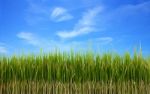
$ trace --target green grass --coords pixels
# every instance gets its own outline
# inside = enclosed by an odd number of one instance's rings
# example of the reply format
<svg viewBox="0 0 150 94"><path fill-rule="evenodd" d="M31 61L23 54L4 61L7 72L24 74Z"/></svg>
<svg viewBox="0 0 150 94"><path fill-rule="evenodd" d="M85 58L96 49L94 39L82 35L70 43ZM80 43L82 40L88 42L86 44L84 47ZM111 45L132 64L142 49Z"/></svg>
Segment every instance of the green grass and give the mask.
<svg viewBox="0 0 150 94"><path fill-rule="evenodd" d="M132 57L128 52L121 56L117 54L112 53L108 53L101 55L95 53L91 51L88 51L84 53L80 52L73 52L73 49L70 53L57 51L46 54L42 53L39 55L32 55L34 54L18 56L15 55L11 57L3 56L0 57L0 94L149 94L150 90L150 57L144 58L141 53L139 54L135 53Z"/></svg>
<svg viewBox="0 0 150 94"><path fill-rule="evenodd" d="M50 83L58 82L65 83L75 83L96 82L102 82L106 83L111 81L115 83L122 82L126 82L130 81L138 83L142 81L142 82L146 83L150 83L150 60L149 58L145 58L140 54L136 54L135 52L134 56L130 56L130 54L126 53L122 56L115 54L111 53L107 53L102 55L98 54L94 54L94 53L90 51L83 53L79 52L75 53L72 51L69 53L56 51L56 52L51 53L47 54L36 55L20 56L16 56L8 57L4 56L0 58L0 84L15 81L21 81L19 82L28 81L35 81L42 82L42 81Z"/></svg>

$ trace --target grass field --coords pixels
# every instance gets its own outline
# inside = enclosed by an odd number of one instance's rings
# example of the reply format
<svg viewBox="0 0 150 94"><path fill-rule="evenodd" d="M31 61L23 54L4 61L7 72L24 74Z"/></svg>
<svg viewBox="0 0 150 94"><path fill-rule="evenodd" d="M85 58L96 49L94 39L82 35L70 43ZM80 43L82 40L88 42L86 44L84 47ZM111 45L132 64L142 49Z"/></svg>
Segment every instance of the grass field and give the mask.
<svg viewBox="0 0 150 94"><path fill-rule="evenodd" d="M84 53L78 52L74 53L72 50L70 53L64 53L56 51L48 54L35 55L21 56L13 56L11 57L1 56L0 61L0 94L150 94L150 58L144 58L141 53L136 55L136 53L132 56L128 53L126 53L122 56L112 53L107 53L102 55L98 54L94 54L93 52L89 51Z"/></svg>

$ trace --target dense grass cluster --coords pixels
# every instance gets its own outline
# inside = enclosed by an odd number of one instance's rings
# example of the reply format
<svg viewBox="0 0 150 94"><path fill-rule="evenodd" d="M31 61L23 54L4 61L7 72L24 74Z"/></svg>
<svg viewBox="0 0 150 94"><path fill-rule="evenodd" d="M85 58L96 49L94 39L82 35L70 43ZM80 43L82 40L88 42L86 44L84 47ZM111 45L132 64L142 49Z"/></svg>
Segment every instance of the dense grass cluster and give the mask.
<svg viewBox="0 0 150 94"><path fill-rule="evenodd" d="M52 53L36 56L34 55L24 56L20 56L4 57L4 56L0 58L0 84L9 82L18 81L31 81L38 82L42 81L50 83L60 82L63 83L73 83L94 82L105 82L103 83L112 82L131 82L129 81L140 83L138 82L150 83L150 62L149 60L144 58L140 55L135 54L131 57L129 53L127 53L122 56L109 53L101 55L97 54L96 55L91 52L81 53L65 53L56 52Z"/></svg>

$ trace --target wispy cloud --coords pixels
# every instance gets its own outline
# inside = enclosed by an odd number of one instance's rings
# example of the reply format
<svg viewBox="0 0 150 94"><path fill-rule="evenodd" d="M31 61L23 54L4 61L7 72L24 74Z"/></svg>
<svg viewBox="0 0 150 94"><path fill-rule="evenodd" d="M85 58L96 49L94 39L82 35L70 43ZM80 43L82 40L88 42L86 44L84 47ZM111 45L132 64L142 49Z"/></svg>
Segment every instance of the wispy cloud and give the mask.
<svg viewBox="0 0 150 94"><path fill-rule="evenodd" d="M99 38L94 38L85 40L81 40L77 41L77 40L70 41L66 43L64 42L65 43L61 43L59 42L60 45L57 47L61 47L61 49L66 51L71 49L72 48L75 50L81 50L82 48L82 52L84 49L84 51L88 50L89 47L103 47L101 48L105 47L108 48L105 46L109 46L107 45L112 46L113 40L113 38L111 37L101 37Z"/></svg>
<svg viewBox="0 0 150 94"><path fill-rule="evenodd" d="M49 19L49 15L50 11L48 10L51 9L47 6L45 4L43 1L28 0L27 1L28 5L26 9L25 10L25 14L24 12L25 16L24 18L28 25L35 25L40 23L41 22L48 21Z"/></svg>
<svg viewBox="0 0 150 94"><path fill-rule="evenodd" d="M4 54L8 53L7 48L6 49L5 44L0 42L0 54Z"/></svg>
<svg viewBox="0 0 150 94"><path fill-rule="evenodd" d="M91 9L87 11L87 12L83 14L82 18L80 19L79 20L75 25L72 30L65 30L57 32L57 35L62 38L70 38L85 34L89 34L88 33L96 31L97 28L95 27L96 25L96 19L97 15L101 12L103 8L101 7L97 7L92 9Z"/></svg>
<svg viewBox="0 0 150 94"><path fill-rule="evenodd" d="M127 5L123 7L122 6L122 10L126 11L127 10L132 11L134 13L143 12L141 11L146 12L150 12L149 7L150 9L150 1L145 1L147 2L143 2L135 5ZM130 13L130 12L129 11L129 13Z"/></svg>
<svg viewBox="0 0 150 94"><path fill-rule="evenodd" d="M72 43L68 42L55 40L51 40L41 37L42 36L37 37L34 33L28 32L19 32L17 35L17 37L21 39L23 42L24 43L26 43L35 47L36 48L41 48L46 51L50 51L56 49L56 48L60 48L61 46L61 51L65 51L70 50L71 47L75 47L75 46L79 45L79 42L74 43L76 42L70 42Z"/></svg>
<svg viewBox="0 0 150 94"><path fill-rule="evenodd" d="M5 47L1 46L0 47L0 53L4 54L8 52L7 51Z"/></svg>
<svg viewBox="0 0 150 94"><path fill-rule="evenodd" d="M99 42L101 44L107 44L112 42L113 40L113 38L111 37L102 37L94 39L94 41Z"/></svg>
<svg viewBox="0 0 150 94"><path fill-rule="evenodd" d="M67 9L66 9L62 7L57 7L55 8L54 8L51 14L51 20L56 21L54 22L59 22L69 20L73 18L73 16L72 15L68 13Z"/></svg>
<svg viewBox="0 0 150 94"><path fill-rule="evenodd" d="M47 39L37 35L35 33L27 32L19 32L17 35L17 37L21 39L23 42L33 46L36 48L43 48L45 50L49 50L55 48L56 44L56 42L52 40Z"/></svg>
<svg viewBox="0 0 150 94"><path fill-rule="evenodd" d="M110 12L109 12L105 15L104 16L106 17L104 17L106 21L109 21L105 23L113 22L117 22L115 21L120 22L121 22L122 24L123 20L131 19L132 17L134 18L138 17L139 14L140 16L141 14L140 19L144 19L142 17L142 15L145 15L145 13L150 13L150 1L146 1L148 2L144 2L137 4L129 4L121 6L115 9ZM139 20L138 18L137 20Z"/></svg>
<svg viewBox="0 0 150 94"><path fill-rule="evenodd" d="M49 21L60 22L72 19L73 17L66 8L61 7L57 7L53 8L49 6L47 6L45 2L41 1L40 3L35 1L31 1L29 0L28 3L28 7L25 12L25 20L27 23L27 24L31 25L35 25L40 23L43 22Z"/></svg>
<svg viewBox="0 0 150 94"><path fill-rule="evenodd" d="M17 37L25 41L30 44L35 45L33 46L41 45L39 44L40 42L37 37L33 34L29 32L19 32L17 35Z"/></svg>
<svg viewBox="0 0 150 94"><path fill-rule="evenodd" d="M52 40L47 39L40 36L38 38L34 33L26 32L21 32L17 34L17 37L24 41L24 42L34 46L36 48L42 48L44 51L49 52L47 51L52 51L57 48L61 50L59 51L68 51L72 48L76 50L80 50L83 49L87 50L88 49L89 42L92 42L92 45L97 46L103 46L109 44L113 41L113 38L109 37L91 38L93 39L81 40L77 41L77 40L68 41ZM87 48L85 48L86 46Z"/></svg>

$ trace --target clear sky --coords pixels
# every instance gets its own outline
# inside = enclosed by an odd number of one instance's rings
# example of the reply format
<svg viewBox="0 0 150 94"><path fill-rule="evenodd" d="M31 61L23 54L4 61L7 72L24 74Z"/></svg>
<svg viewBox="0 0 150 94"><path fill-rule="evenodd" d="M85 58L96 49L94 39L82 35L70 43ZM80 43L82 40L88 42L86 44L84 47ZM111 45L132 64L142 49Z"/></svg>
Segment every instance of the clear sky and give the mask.
<svg viewBox="0 0 150 94"><path fill-rule="evenodd" d="M103 52L110 51L114 51L120 53L127 51L133 52L135 47L138 48L141 46L143 51L143 54L146 55L150 54L150 0L0 0L0 53L3 54L21 53L22 51L26 53L30 52L39 52L41 48L47 52L57 47L61 50L69 50L70 48L79 49L87 49L90 45L93 50L97 51L99 50Z"/></svg>

